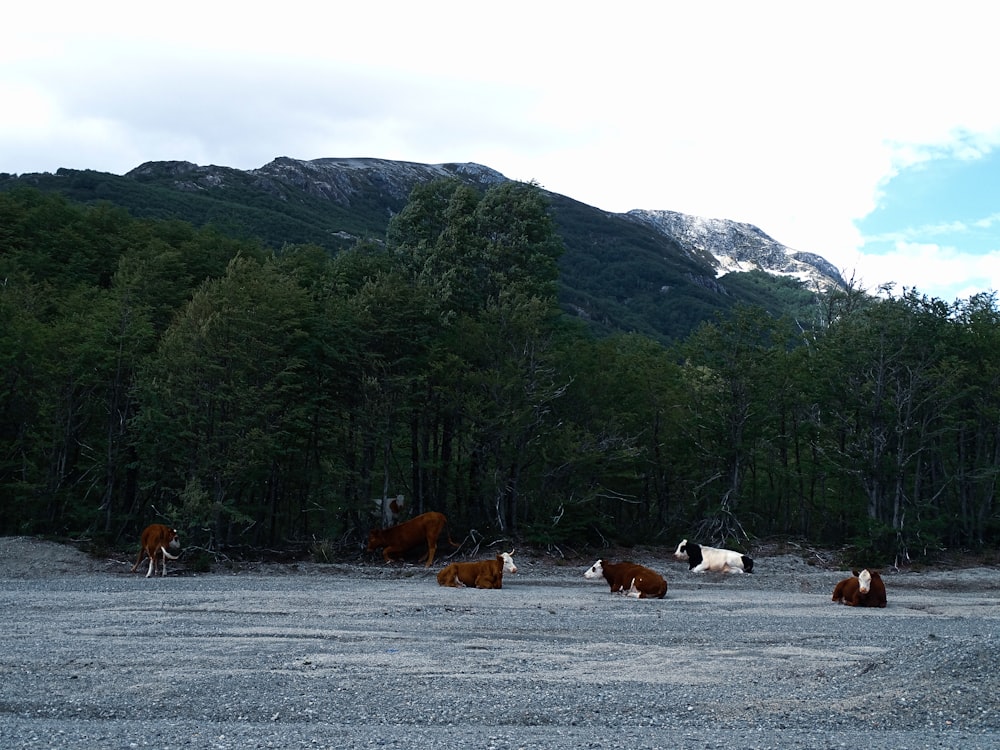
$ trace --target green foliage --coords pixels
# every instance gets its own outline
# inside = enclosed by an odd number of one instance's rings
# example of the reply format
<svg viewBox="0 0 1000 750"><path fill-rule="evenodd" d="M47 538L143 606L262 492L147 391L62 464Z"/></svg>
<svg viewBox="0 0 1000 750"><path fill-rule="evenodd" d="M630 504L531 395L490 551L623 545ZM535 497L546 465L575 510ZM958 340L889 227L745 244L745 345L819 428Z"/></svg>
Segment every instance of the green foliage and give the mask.
<svg viewBox="0 0 1000 750"><path fill-rule="evenodd" d="M124 208L135 218L172 221L178 220L195 227L213 227L221 233L245 243L258 240L271 247L320 241L329 248L338 249L354 244L348 237L368 237L374 228L378 235L384 231L386 211L383 205L355 205L349 210L316 195L297 193L292 201L279 189L263 190L251 173L225 169L227 178L220 184L199 183L199 174L173 170L169 168L121 176L85 170L59 169L56 174L38 174L0 180L0 191L29 185L45 192L57 192L76 202L89 204L108 203ZM402 202L392 207L398 210Z"/></svg>
<svg viewBox="0 0 1000 750"><path fill-rule="evenodd" d="M138 219L106 204L84 206L31 190L0 191L0 533L82 535L114 548L156 517L182 526L186 543L212 553L235 546L286 546L315 540L313 555L327 559L353 549L372 522L372 498L403 494L410 513L443 510L456 536L469 529L557 547L637 542L672 545L683 536L744 548L756 537L790 535L820 544L852 545L858 564L881 565L999 544L1000 314L994 294L948 304L913 293L877 299L852 288L815 302L797 286L751 274L724 280L755 305L717 304L710 284L680 284L699 265L653 266L664 242L630 227L616 240L589 208L547 199L537 186L508 183L481 191L447 180L419 187L388 227L387 242L362 241L336 252L320 244L281 242L275 250L176 220ZM69 182L103 194L122 188L93 175L77 175ZM670 342L648 322L656 317L687 333ZM560 314L569 293L591 322ZM607 295L581 281L606 267ZM573 214L580 218L569 241L557 232ZM567 265L563 248L590 248Z"/></svg>
<svg viewBox="0 0 1000 750"><path fill-rule="evenodd" d="M797 282L760 273L730 274L718 282L706 258L691 257L668 238L623 215L612 214L559 195L546 196L534 186L508 182L483 202L482 186L453 179L415 185L408 201L400 196L400 188L377 179L367 182L357 175L345 176L350 185L304 185L295 179L175 162L149 163L124 176L74 170L14 177L0 175L0 192L28 185L88 204L114 204L135 217L169 221L176 225L213 229L217 235L233 238L244 245L255 240L273 249L310 244L335 254L354 247L358 241L399 246L403 236L414 259L410 273L428 273L443 285L438 295L452 295L452 307L475 304L506 272L503 256L490 257L488 236L502 237L505 252L518 253L515 234L540 248L535 239L548 234L559 238L557 245L516 262L539 280L558 264L557 290L561 309L601 335L635 331L667 344L681 340L703 322L731 311L738 302L760 306L776 315L788 314L807 327L815 320L808 308L817 297ZM546 212L529 211L514 219L524 200L548 203ZM422 268L429 249L439 268ZM194 283L222 272L217 268L211 273L194 275Z"/></svg>
<svg viewBox="0 0 1000 750"><path fill-rule="evenodd" d="M614 524L611 520L601 515L595 503L581 502L570 502L550 509L550 515L543 516L536 514L531 522L526 523L522 530L522 538L528 544L546 549L578 546L597 547L607 546L609 540L617 536Z"/></svg>
<svg viewBox="0 0 1000 750"><path fill-rule="evenodd" d="M853 569L886 567L892 564L897 550L897 533L891 526L874 519L869 519L853 538L845 551L844 560Z"/></svg>

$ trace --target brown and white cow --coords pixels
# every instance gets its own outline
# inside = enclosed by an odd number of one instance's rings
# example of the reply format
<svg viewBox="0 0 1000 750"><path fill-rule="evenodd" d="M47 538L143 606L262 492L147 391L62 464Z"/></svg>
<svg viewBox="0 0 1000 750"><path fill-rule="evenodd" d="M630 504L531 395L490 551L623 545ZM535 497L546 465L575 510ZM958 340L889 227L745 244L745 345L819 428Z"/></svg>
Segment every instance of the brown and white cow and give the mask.
<svg viewBox="0 0 1000 750"><path fill-rule="evenodd" d="M442 513L432 511L417 516L397 525L384 529L370 529L367 551L371 552L382 547L385 563L403 557L406 553L422 544L427 546L426 562L425 567L429 567L433 562L437 547L438 539L448 520ZM448 535L448 542L455 547L459 546ZM426 558L421 557L420 562Z"/></svg>
<svg viewBox="0 0 1000 750"><path fill-rule="evenodd" d="M620 592L636 598L664 598L667 590L667 584L664 578L654 571L646 567L627 561L616 563L608 562L599 558L584 574L585 579L595 580L603 577L609 584L611 593Z"/></svg>
<svg viewBox="0 0 1000 750"><path fill-rule="evenodd" d="M381 519L381 523L384 528L398 523L405 507L405 500L404 495L400 494L395 497L388 497L376 498L372 500L377 512Z"/></svg>
<svg viewBox="0 0 1000 750"><path fill-rule="evenodd" d="M437 575L438 585L450 587L472 587L484 589L502 589L503 573L517 574L517 568L512 558L513 550L509 553L505 552L497 554L495 559L465 562L454 562L443 568Z"/></svg>
<svg viewBox="0 0 1000 750"><path fill-rule="evenodd" d="M887 599L885 586L878 571L863 570L859 571L852 571L852 576L837 583L833 592L832 601L839 602L849 606L885 608L887 604Z"/></svg>
<svg viewBox="0 0 1000 750"><path fill-rule="evenodd" d="M151 524L143 530L140 540L140 551L131 572L135 572L146 555L150 560L147 578L154 574L157 557L162 562L162 576L166 576L166 559L175 560L179 557L169 553L167 549L178 549L180 544L177 530L163 524Z"/></svg>

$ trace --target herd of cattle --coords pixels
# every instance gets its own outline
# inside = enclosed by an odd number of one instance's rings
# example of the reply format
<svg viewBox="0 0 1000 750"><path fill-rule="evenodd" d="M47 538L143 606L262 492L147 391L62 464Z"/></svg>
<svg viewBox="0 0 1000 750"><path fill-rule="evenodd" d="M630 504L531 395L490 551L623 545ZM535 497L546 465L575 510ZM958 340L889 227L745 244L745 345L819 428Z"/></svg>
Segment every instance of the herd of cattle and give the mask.
<svg viewBox="0 0 1000 750"><path fill-rule="evenodd" d="M447 526L447 518L439 512L428 512L387 528L370 530L367 551L372 552L380 548L386 563L399 559L416 548L426 545L427 554L419 559L429 568L434 561L440 536ZM668 583L660 574L647 567L627 561L616 562L599 559L582 574L589 580L604 580L610 585L610 591L634 598L665 598ZM512 551L497 554L494 559L465 562L453 562L443 567L437 575L439 585L449 587L465 587L485 589L501 589L504 573L517 573ZM696 544L684 538L674 552L674 558L688 562L690 572L753 573L754 559L738 552ZM833 592L832 601L855 607L885 607L887 602L885 584L876 570L852 571L852 576L838 582ZM154 574L159 560L162 576L166 576L166 560L176 560L179 556L169 553L168 549L176 550L180 547L178 531L162 524L152 524L141 533L139 554L132 568L133 574L145 558L150 558L146 578ZM452 540L448 532L448 542L454 547L460 546Z"/></svg>

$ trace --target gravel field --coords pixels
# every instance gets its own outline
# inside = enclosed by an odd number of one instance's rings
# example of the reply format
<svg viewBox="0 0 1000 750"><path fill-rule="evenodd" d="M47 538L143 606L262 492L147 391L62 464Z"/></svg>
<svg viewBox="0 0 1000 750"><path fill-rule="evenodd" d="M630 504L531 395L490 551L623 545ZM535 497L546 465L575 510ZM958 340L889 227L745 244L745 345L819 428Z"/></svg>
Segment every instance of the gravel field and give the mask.
<svg viewBox="0 0 1000 750"><path fill-rule="evenodd" d="M581 577L593 560L562 561L514 554L520 571L498 591L440 588L432 567L333 564L259 565L195 575L174 562L166 579L129 573L132 560L92 560L71 547L21 538L0 538L0 748L483 748L685 748L1000 748L1000 699L994 685L1000 666L1000 571L992 567L914 572L883 571L889 602L887 609L855 609L830 602L833 585L849 571L829 569L794 555L757 556L754 575L693 575L666 553L633 554L633 559L663 573L670 586L665 600L636 600L610 594L607 586Z"/></svg>

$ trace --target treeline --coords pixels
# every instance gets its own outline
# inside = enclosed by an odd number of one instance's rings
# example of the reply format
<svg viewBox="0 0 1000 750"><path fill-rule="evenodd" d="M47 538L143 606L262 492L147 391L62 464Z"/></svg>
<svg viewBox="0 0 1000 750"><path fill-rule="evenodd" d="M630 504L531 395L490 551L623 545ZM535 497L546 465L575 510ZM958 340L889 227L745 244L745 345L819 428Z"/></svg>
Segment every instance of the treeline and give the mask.
<svg viewBox="0 0 1000 750"><path fill-rule="evenodd" d="M560 312L556 300L557 261L563 248L538 188L510 182L481 193L451 181L420 186L388 227L386 243L362 243L337 255L309 244L270 248L178 222L137 220L109 205L85 208L29 189L0 194L0 534L71 534L114 546L154 519L177 524L188 542L213 550L233 545L280 548L312 541L356 545L370 526L373 498L405 494L410 511L443 510L454 528L549 545L674 544L684 535L725 544L781 535L825 545L849 544L885 559L998 546L1000 525L996 494L1000 457L1000 311L993 293L950 304L911 292L879 299L854 288L822 298L809 321L777 318L758 308L742 307L669 348L638 334L598 338Z"/></svg>

